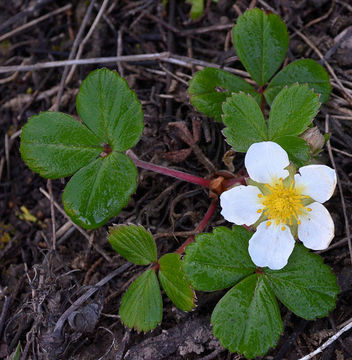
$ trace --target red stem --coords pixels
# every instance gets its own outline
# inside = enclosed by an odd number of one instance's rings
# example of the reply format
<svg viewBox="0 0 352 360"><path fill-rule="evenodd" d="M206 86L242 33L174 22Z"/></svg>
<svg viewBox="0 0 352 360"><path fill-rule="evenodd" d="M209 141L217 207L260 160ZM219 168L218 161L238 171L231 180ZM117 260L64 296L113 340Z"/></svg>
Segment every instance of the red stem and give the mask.
<svg viewBox="0 0 352 360"><path fill-rule="evenodd" d="M195 230L195 232L201 232L207 225L215 211L217 206L217 201L213 200L204 217L202 220L198 225ZM195 236L190 236L176 251L176 253L181 254L185 251L185 249L188 245L194 241Z"/></svg>
<svg viewBox="0 0 352 360"><path fill-rule="evenodd" d="M239 183L243 185L247 185L246 180L248 177L244 176L240 176L240 177L225 179L223 183L225 189L227 189L233 186L234 185Z"/></svg>
<svg viewBox="0 0 352 360"><path fill-rule="evenodd" d="M208 179L206 179L176 170L170 169L166 167L154 164L140 160L135 156L129 153L131 159L134 163L137 166L144 169L153 171L158 173L176 178L187 182L200 185L209 189L211 181Z"/></svg>

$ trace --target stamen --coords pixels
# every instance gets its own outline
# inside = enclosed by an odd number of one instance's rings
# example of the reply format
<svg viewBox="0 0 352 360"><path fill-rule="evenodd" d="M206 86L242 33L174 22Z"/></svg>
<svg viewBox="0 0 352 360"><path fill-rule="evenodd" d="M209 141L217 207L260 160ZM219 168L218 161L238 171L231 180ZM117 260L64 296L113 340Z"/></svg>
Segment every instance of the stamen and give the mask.
<svg viewBox="0 0 352 360"><path fill-rule="evenodd" d="M313 210L311 208L307 208L307 211L310 212Z"/></svg>
<svg viewBox="0 0 352 360"><path fill-rule="evenodd" d="M271 221L267 221L266 225L269 226L271 225Z"/></svg>
<svg viewBox="0 0 352 360"><path fill-rule="evenodd" d="M262 194L258 194L258 197L261 198L264 196Z"/></svg>
<svg viewBox="0 0 352 360"><path fill-rule="evenodd" d="M301 223L300 219L299 221L298 219L297 224L300 225Z"/></svg>
<svg viewBox="0 0 352 360"><path fill-rule="evenodd" d="M286 227L284 226L280 229L283 231L285 231Z"/></svg>
<svg viewBox="0 0 352 360"><path fill-rule="evenodd" d="M258 209L257 212L257 213L261 213L262 211L262 209Z"/></svg>
<svg viewBox="0 0 352 360"><path fill-rule="evenodd" d="M271 219L277 225L282 224L293 225L293 221L298 221L298 216L305 213L305 211L312 211L304 207L303 201L306 197L305 195L301 195L294 187L294 183L293 179L289 184L284 184L283 180L281 177L278 182L272 185L266 184L264 185L270 190L267 195L258 196L263 198L261 202L265 208L260 210L268 217L267 227L271 225Z"/></svg>

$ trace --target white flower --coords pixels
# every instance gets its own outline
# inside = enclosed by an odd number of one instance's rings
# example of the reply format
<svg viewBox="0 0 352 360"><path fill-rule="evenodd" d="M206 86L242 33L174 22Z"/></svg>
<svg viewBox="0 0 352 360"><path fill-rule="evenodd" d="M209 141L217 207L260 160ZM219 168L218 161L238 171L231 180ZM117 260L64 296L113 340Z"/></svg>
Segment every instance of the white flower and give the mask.
<svg viewBox="0 0 352 360"><path fill-rule="evenodd" d="M328 211L322 204L332 196L336 185L336 174L334 169L324 165L310 165L301 167L298 174L290 174L288 170L289 159L285 150L276 143L268 141L252 144L248 150L245 159L245 165L251 181L249 186L236 186L222 193L220 199L222 209L221 213L225 219L238 225L256 225L257 229L249 242L249 253L253 261L257 266L270 268L276 270L283 268L287 263L295 244L294 236L298 235L299 240L307 247L314 250L321 250L327 248L334 236L334 223Z"/></svg>

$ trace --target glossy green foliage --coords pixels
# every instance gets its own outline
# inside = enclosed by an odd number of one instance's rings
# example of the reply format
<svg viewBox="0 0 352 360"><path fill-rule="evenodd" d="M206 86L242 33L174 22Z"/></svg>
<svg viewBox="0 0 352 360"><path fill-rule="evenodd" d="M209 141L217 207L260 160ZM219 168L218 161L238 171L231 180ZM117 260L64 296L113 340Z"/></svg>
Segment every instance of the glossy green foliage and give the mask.
<svg viewBox="0 0 352 360"><path fill-rule="evenodd" d="M263 276L253 274L240 282L236 285L219 301L214 310L211 319L214 335L219 338L221 344L232 352L238 352L245 355L248 359L263 355L278 342L280 335L283 331L283 327L278 305L273 292Z"/></svg>
<svg viewBox="0 0 352 360"><path fill-rule="evenodd" d="M142 331L147 331L153 329L161 321L162 303L160 289L155 272L155 268L147 271L134 282L127 291L122 300L120 311L121 319L126 326ZM116 225L109 230L108 240L115 251L129 261L139 265L146 265L157 262L157 250L155 241L150 232L146 230L141 226L132 225ZM183 270L180 255L175 253L169 253L161 257L158 262L159 266L159 279L161 284L167 295L178 308L184 311L191 311L195 305L195 294L192 287ZM151 301L156 305L150 310L149 308ZM144 313L152 311L149 315Z"/></svg>
<svg viewBox="0 0 352 360"><path fill-rule="evenodd" d="M161 257L159 261L160 268L159 273L159 279L161 284L167 295L178 308L184 311L190 311L194 308L195 304L195 294L191 286L190 282L187 278L182 268L182 263L179 254L175 253L169 253Z"/></svg>
<svg viewBox="0 0 352 360"><path fill-rule="evenodd" d="M277 143L283 148L285 149L288 154L290 160L298 167L305 165L309 161L310 155L310 150L307 142L303 139L296 136L289 135L276 138L275 141Z"/></svg>
<svg viewBox="0 0 352 360"><path fill-rule="evenodd" d="M130 90L126 81L117 74L119 73L106 69L99 69L90 73L82 83L76 99L76 104L78 113L83 121L99 138L102 142L110 145L113 150L118 151L124 151L134 146L140 138L143 128L143 115L141 105L136 96L135 92Z"/></svg>
<svg viewBox="0 0 352 360"><path fill-rule="evenodd" d="M76 224L88 229L94 229L104 224L112 217L119 213L122 208L128 204L131 195L135 192L137 184L137 171L135 166L131 160L123 153L113 152L105 158L98 158L78 171L70 180L66 186L63 195L63 200L64 208L66 212Z"/></svg>
<svg viewBox="0 0 352 360"><path fill-rule="evenodd" d="M233 228L233 230L223 227L217 227L213 233L196 235L196 241L186 248L186 253L184 260L183 268L195 289L205 291L213 291L227 288L235 284L240 280L252 273L256 267L251 260L248 253L248 241L252 234L245 229L239 226Z"/></svg>
<svg viewBox="0 0 352 360"><path fill-rule="evenodd" d="M151 269L146 271L133 282L123 296L121 302L119 313L121 320L127 327L136 329L138 331L148 331L156 327L158 323L160 323L162 319L162 299L158 281L154 270Z"/></svg>
<svg viewBox="0 0 352 360"><path fill-rule="evenodd" d="M101 226L128 204L131 195L135 192L137 185L137 171L132 161L122 152L135 145L141 135L143 128L143 117L141 105L138 101L134 92L129 89L127 83L116 72L105 69L100 69L92 72L83 82L77 97L77 109L83 124L69 116L58 112L45 112L31 118L23 129L21 139L21 156L32 170L47 178L58 178L73 175L66 187L63 194L63 202L65 210L75 223L87 229L93 229Z"/></svg>
<svg viewBox="0 0 352 360"><path fill-rule="evenodd" d="M286 267L280 270L271 270L267 268L257 268L250 259L248 252L248 243L252 233L236 225L232 230L221 227L215 228L212 234L201 234L196 237L195 242L187 247L183 267L189 279L196 289L206 291L214 291L228 287L233 286L217 304L212 315L212 320L214 335L219 338L221 344L233 352L239 352L249 358L263 355L276 344L283 329L279 310L275 296L295 314L309 320L325 316L334 308L339 289L336 283L336 278L328 266L324 265L320 257L311 253L301 245L296 245Z"/></svg>
<svg viewBox="0 0 352 360"><path fill-rule="evenodd" d="M108 240L114 250L129 261L139 265L146 265L157 261L157 248L153 237L150 232L146 230L143 226L137 226L132 224L130 225L116 225L109 230Z"/></svg>
<svg viewBox="0 0 352 360"><path fill-rule="evenodd" d="M284 87L276 97L271 108L268 127L269 135L269 139L274 140L278 137L289 135L298 135L307 129L308 125L312 122L318 111L320 106L319 99L319 95L315 93L305 85L300 85L296 84L289 87Z"/></svg>
<svg viewBox="0 0 352 360"><path fill-rule="evenodd" d="M196 73L190 81L190 85L188 90L191 97L190 100L191 104L198 110L206 115L215 119L220 122L222 121L222 105L232 93L241 91L253 96L258 103L259 104L261 100L261 95L255 91L255 90L252 86L242 79L224 70L213 68L207 68Z"/></svg>
<svg viewBox="0 0 352 360"><path fill-rule="evenodd" d="M239 93L231 95L223 106L223 110L224 114L223 119L226 127L223 131L227 141L236 151L242 152L246 152L250 146L254 143L268 140L267 127L263 115L259 106L254 99L254 98L243 93Z"/></svg>
<svg viewBox="0 0 352 360"><path fill-rule="evenodd" d="M32 116L29 121L22 129L20 150L23 159L32 171L39 173L42 177L54 179L71 175L97 157L101 153L103 149L99 140L88 128L80 123L70 116L59 112L44 112L39 115Z"/></svg>
<svg viewBox="0 0 352 360"><path fill-rule="evenodd" d="M256 8L251 10L247 10L243 15L239 17L236 24L233 29L233 38L236 51L243 65L258 85L265 85L270 78L275 74L284 60L288 47L289 38L286 25L278 16L272 13L268 13Z"/></svg>
<svg viewBox="0 0 352 360"><path fill-rule="evenodd" d="M305 140L297 136L303 133L312 122L318 111L320 106L319 99L319 95L315 93L306 85L295 84L290 87L284 87L276 97L272 105L267 126L260 108L251 96L240 93L234 94L224 103L223 108L224 115L223 118L226 127L223 131L227 141L236 151L245 152L253 143L270 140L278 143L288 152L290 160L298 166L301 166L309 160L309 148Z"/></svg>
<svg viewBox="0 0 352 360"><path fill-rule="evenodd" d="M329 76L324 67L319 64L315 61L311 59L302 59L291 63L285 67L272 79L264 93L266 101L271 105L277 94L286 86L292 85L296 83L307 84L309 88L320 95L319 102L324 103L328 100L331 90L331 86L329 80Z"/></svg>
<svg viewBox="0 0 352 360"><path fill-rule="evenodd" d="M315 254L311 253L303 246L297 244L290 258L287 266L281 270L275 271L268 269L265 270L266 276L278 299L294 313L299 316L309 320L326 316L335 306L336 300L339 290L335 276L329 267L323 264L322 258Z"/></svg>

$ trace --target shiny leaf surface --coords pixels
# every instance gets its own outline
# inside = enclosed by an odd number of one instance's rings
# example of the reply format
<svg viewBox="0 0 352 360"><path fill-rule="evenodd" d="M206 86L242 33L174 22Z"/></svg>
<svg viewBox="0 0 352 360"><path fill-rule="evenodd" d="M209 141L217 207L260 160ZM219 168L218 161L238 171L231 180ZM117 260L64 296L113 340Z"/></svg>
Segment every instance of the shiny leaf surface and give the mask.
<svg viewBox="0 0 352 360"><path fill-rule="evenodd" d="M143 226L137 226L132 224L130 225L116 225L109 230L108 240L115 251L129 261L139 265L146 265L157 261L157 251L154 239L150 232L146 230Z"/></svg>
<svg viewBox="0 0 352 360"><path fill-rule="evenodd" d="M213 291L227 288L235 284L240 280L253 273L256 267L251 260L248 253L248 241L252 234L240 226L235 226L233 230L223 227L219 227L215 228L213 233L208 233L197 235L194 243L190 244L186 249L186 253L184 260L183 268L195 289L205 291Z"/></svg>
<svg viewBox="0 0 352 360"><path fill-rule="evenodd" d="M332 88L329 81L329 76L323 66L311 59L302 59L291 63L285 67L272 79L264 93L266 100L271 105L277 94L286 86L290 86L296 83L307 84L309 88L320 95L319 101L324 104L328 99Z"/></svg>
<svg viewBox="0 0 352 360"><path fill-rule="evenodd" d="M195 108L206 115L215 119L220 122L222 121L222 105L232 93L241 91L254 97L259 104L261 100L261 95L255 91L252 86L242 79L224 70L212 68L207 68L196 73L191 80L188 91L191 96L190 101Z"/></svg>
<svg viewBox="0 0 352 360"><path fill-rule="evenodd" d="M140 138L143 128L143 115L140 102L137 100L135 92L129 89L127 82L119 76L117 72L106 69L99 69L90 73L82 83L76 101L77 111L83 121L99 138L103 142L110 145L113 150L118 151L124 151L134 146Z"/></svg>
<svg viewBox="0 0 352 360"><path fill-rule="evenodd" d="M147 270L133 282L123 296L120 304L119 314L124 325L132 329L133 328L139 331L148 331L154 329L162 319L162 299L159 284L154 270L150 269Z"/></svg>
<svg viewBox="0 0 352 360"><path fill-rule="evenodd" d="M320 106L319 99L319 95L315 93L305 85L300 85L296 84L289 87L284 87L276 97L271 108L268 126L269 136L269 140L274 140L279 137L289 135L298 135L307 129L308 125L312 122L318 111Z"/></svg>
<svg viewBox="0 0 352 360"><path fill-rule="evenodd" d="M270 78L274 75L284 60L288 47L289 38L286 25L282 21L279 16L272 13L268 13L256 8L251 10L247 10L243 15L239 16L236 24L233 29L233 38L236 51L243 65L258 85L265 85Z"/></svg>
<svg viewBox="0 0 352 360"><path fill-rule="evenodd" d="M263 115L259 106L254 99L254 98L243 93L237 93L239 94L234 94L229 98L223 106L223 111L224 113L223 120L226 126L223 132L228 143L233 147L235 151L242 152L246 152L250 146L254 143L268 140L267 127Z"/></svg>
<svg viewBox="0 0 352 360"><path fill-rule="evenodd" d="M71 175L81 168L86 165L99 156L103 149L100 141L89 129L70 116L59 112L44 112L31 118L22 130L20 151L23 159L31 170L46 178L55 179Z"/></svg>
<svg viewBox="0 0 352 360"><path fill-rule="evenodd" d="M160 268L159 273L159 279L161 284L167 295L178 308L184 311L190 311L194 308L195 304L195 294L191 286L190 282L187 278L182 268L182 263L179 254L175 253L168 253L161 257L159 261Z"/></svg>
<svg viewBox="0 0 352 360"><path fill-rule="evenodd" d="M253 274L240 282L236 285L219 301L214 310L211 319L214 334L220 341L221 345L233 352L237 352L244 355L248 358L252 358L263 355L278 342L283 327L279 310L278 305L273 292L262 275Z"/></svg>
<svg viewBox="0 0 352 360"><path fill-rule="evenodd" d="M339 288L336 281L336 277L332 272L330 268L324 264L321 257L312 253L302 245L296 244L295 248L289 259L288 264L285 268L277 271L266 269L264 270L268 281L279 300L295 314L308 320L313 320L316 318L327 316L330 311L334 309Z"/></svg>
<svg viewBox="0 0 352 360"><path fill-rule="evenodd" d="M66 186L63 195L63 200L64 208L67 213L76 224L88 229L93 229L102 225L110 218L116 215L122 208L128 204L131 195L135 192L137 185L137 170L134 164L125 154L113 152L105 158L100 157L77 172L70 180Z"/></svg>

